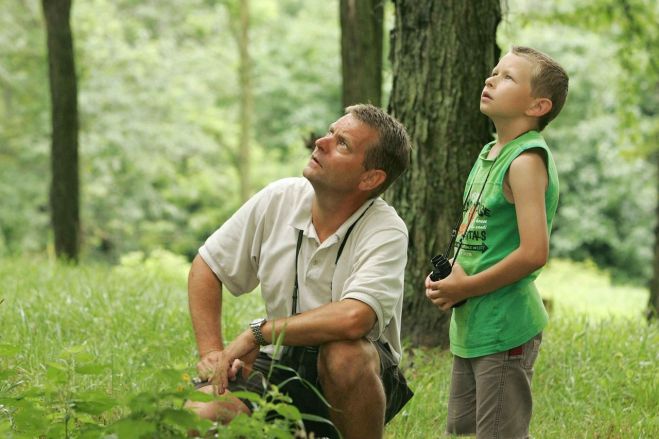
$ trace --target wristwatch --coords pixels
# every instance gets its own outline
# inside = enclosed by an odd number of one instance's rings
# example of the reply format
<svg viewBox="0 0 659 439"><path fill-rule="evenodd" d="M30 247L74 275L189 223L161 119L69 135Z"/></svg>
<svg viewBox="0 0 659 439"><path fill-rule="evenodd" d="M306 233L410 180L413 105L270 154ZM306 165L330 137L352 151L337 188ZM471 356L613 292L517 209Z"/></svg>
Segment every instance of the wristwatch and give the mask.
<svg viewBox="0 0 659 439"><path fill-rule="evenodd" d="M262 332L262 328L264 324L268 321L264 318L259 318L254 320L250 323L250 327L256 341L259 345L264 346L270 344L265 341Z"/></svg>

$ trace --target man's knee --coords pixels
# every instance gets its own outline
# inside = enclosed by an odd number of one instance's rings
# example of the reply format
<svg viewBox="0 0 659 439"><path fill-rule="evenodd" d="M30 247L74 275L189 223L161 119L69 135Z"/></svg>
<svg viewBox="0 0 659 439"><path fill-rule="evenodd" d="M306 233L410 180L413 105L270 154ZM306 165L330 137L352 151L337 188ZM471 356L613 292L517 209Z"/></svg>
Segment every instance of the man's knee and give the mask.
<svg viewBox="0 0 659 439"><path fill-rule="evenodd" d="M318 370L319 378L324 387L327 385L338 386L346 388L354 388L356 384L375 380L379 383L380 366L379 355L373 344L364 339L353 341L340 341L327 343L320 347L318 363Z"/></svg>

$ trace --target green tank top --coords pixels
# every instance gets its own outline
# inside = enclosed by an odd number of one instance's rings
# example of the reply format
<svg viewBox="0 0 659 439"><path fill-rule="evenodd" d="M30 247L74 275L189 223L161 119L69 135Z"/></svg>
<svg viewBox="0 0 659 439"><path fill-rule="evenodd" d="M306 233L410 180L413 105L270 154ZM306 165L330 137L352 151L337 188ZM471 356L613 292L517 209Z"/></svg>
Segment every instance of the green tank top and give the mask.
<svg viewBox="0 0 659 439"><path fill-rule="evenodd" d="M466 207L457 240L458 244L464 231L464 240L457 260L468 275L478 273L499 262L518 247L520 242L515 206L505 199L503 191L504 178L512 161L524 151L535 148L545 150L548 175L548 185L545 195L547 229L549 234L557 206L559 189L557 170L551 154L541 134L536 131L529 131L504 146L497 157L491 160L486 159L495 142L485 145L470 173L465 188ZM464 305L453 310L450 328L451 351L459 357L471 358L505 351L523 344L541 331L548 323L548 316L534 282L541 270L540 269L518 281L482 296L470 298ZM470 225L465 231L469 215L474 215ZM476 203L482 188L482 195Z"/></svg>

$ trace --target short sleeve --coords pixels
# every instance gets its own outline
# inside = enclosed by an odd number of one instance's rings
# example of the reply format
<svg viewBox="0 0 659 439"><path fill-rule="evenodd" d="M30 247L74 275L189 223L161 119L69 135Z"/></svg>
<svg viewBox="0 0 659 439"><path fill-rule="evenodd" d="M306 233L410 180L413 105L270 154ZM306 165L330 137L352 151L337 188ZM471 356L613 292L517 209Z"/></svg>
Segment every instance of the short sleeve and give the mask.
<svg viewBox="0 0 659 439"><path fill-rule="evenodd" d="M369 305L376 313L378 323L369 336L372 339L378 339L382 334L395 314L400 310L403 295L404 273L407 260L407 254L408 238L404 228L393 227L379 230L364 236L357 242L350 275L344 284L342 299L349 298L359 300Z"/></svg>
<svg viewBox="0 0 659 439"><path fill-rule="evenodd" d="M259 248L263 231L260 220L263 216L269 196L267 187L251 198L228 220L206 240L204 244L199 250L199 254L230 292L235 295L243 294L251 291L259 284L258 273Z"/></svg>

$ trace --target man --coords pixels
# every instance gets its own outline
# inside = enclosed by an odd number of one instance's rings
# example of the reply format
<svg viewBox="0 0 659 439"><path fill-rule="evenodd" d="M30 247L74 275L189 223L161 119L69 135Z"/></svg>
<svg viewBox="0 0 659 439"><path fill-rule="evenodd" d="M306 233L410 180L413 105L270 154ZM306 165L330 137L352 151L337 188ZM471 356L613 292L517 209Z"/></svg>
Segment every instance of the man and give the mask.
<svg viewBox="0 0 659 439"><path fill-rule="evenodd" d="M222 394L241 388L262 391L258 387L274 362L280 361L301 370L299 363L311 364L309 379L318 386L331 406L329 410L315 397L314 392L294 381L280 389L290 393L296 406L303 412L328 416L344 438L381 438L384 425L412 396L397 366L401 356L400 333L404 272L407 248L407 229L392 207L378 197L408 166L411 144L403 126L380 109L370 105L357 105L346 108L346 114L330 126L327 134L319 139L301 178L289 178L273 183L254 196L208 239L193 262L189 278L189 305L200 358L197 368L200 378L208 380L199 387L202 392ZM235 296L252 291L259 283L268 316L255 321L228 346L223 345L221 330L221 288L224 284ZM207 403L191 402L187 404L203 417L227 422L241 412L250 413L249 405L235 397ZM273 346L280 336L286 349L282 359L273 358ZM274 368L270 379L274 385L290 377ZM333 435L319 425L307 424L317 435Z"/></svg>

